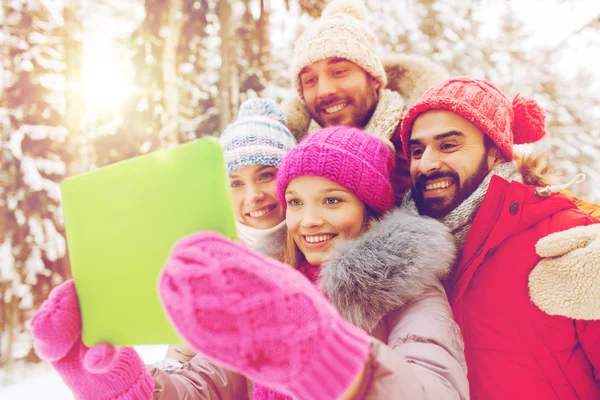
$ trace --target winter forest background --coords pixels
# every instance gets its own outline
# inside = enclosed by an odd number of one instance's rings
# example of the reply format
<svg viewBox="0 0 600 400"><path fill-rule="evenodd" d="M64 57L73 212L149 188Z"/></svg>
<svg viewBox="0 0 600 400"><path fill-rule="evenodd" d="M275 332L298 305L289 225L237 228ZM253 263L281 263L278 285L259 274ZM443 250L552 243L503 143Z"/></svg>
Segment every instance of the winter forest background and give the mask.
<svg viewBox="0 0 600 400"><path fill-rule="evenodd" d="M206 135L217 135L234 117L240 103L248 97L263 96L279 100L290 93L288 66L293 42L311 19L320 15L325 0L2 0L0 11L0 385L11 382L11 370L39 361L33 351L27 323L53 287L70 277L60 201L59 183L63 178L161 148L168 147ZM567 179L582 171L589 179L572 190L586 200L600 203L600 70L595 62L600 51L600 7L595 0L547 1L370 0L368 20L387 52L406 52L430 57L455 74L467 74L492 80L512 98L517 92L536 98L547 110L549 137L541 143Z"/></svg>

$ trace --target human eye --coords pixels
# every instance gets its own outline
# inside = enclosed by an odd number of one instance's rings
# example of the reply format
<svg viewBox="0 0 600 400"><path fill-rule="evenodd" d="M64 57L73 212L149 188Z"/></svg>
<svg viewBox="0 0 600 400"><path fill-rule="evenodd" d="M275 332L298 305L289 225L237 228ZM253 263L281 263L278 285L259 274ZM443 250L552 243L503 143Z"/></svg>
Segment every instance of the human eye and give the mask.
<svg viewBox="0 0 600 400"><path fill-rule="evenodd" d="M230 187L233 188L241 187L243 184L241 180L234 180L230 182Z"/></svg>
<svg viewBox="0 0 600 400"><path fill-rule="evenodd" d="M343 76L349 70L346 68L337 68L333 70L333 75L336 76Z"/></svg>
<svg viewBox="0 0 600 400"><path fill-rule="evenodd" d="M297 199L289 199L291 200L287 200L287 205L290 207L297 207L301 205L301 201Z"/></svg>
<svg viewBox="0 0 600 400"><path fill-rule="evenodd" d="M273 172L263 172L265 173L261 173L259 177L259 181L263 181L272 180L277 175Z"/></svg>
<svg viewBox="0 0 600 400"><path fill-rule="evenodd" d="M441 144L440 148L442 151L451 152L457 149L458 145L456 142L445 142Z"/></svg>
<svg viewBox="0 0 600 400"><path fill-rule="evenodd" d="M335 205L343 201L339 198L332 197L328 197L324 199L324 203L328 205Z"/></svg>
<svg viewBox="0 0 600 400"><path fill-rule="evenodd" d="M422 148L414 147L416 148L412 148L410 154L412 159L420 159L423 153L423 149Z"/></svg>
<svg viewBox="0 0 600 400"><path fill-rule="evenodd" d="M313 86L316 82L316 78L313 76L308 75L302 77L301 80L303 86L308 87Z"/></svg>

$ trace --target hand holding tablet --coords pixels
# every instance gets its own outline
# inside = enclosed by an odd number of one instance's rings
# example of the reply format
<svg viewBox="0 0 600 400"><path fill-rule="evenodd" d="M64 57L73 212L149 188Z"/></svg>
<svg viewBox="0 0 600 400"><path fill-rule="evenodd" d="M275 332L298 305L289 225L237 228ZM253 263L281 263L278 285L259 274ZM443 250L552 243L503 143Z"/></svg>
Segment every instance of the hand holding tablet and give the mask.
<svg viewBox="0 0 600 400"><path fill-rule="evenodd" d="M81 309L83 342L88 346L103 342L121 346L148 344L174 344L182 342L169 323L160 304L157 289L157 279L172 246L178 239L197 231L218 231L234 239L236 232L227 175L220 145L214 138L204 138L178 147L140 156L64 180L61 187L67 239L73 275Z"/></svg>

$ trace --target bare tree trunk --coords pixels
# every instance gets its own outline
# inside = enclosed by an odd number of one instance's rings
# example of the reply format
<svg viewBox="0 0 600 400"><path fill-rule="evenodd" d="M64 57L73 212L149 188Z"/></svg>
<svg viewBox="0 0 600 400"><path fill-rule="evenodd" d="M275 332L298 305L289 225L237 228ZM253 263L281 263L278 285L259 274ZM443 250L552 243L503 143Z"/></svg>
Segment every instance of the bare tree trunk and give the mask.
<svg viewBox="0 0 600 400"><path fill-rule="evenodd" d="M221 27L221 72L219 84L219 132L222 132L232 120L238 101L239 84L237 75L237 71L235 63L236 45L234 38L234 24L232 16L232 10L228 0L219 0L217 6L217 15L219 19Z"/></svg>
<svg viewBox="0 0 600 400"><path fill-rule="evenodd" d="M14 338L14 332L18 322L18 299L13 295L11 299L8 303L4 298L2 302L3 315L0 333L1 331L6 339L0 348L0 366L8 371L13 364L12 349ZM3 289L7 289L11 282L2 282Z"/></svg>
<svg viewBox="0 0 600 400"><path fill-rule="evenodd" d="M177 52L183 25L183 0L170 0L168 11L167 24L167 32L164 43L163 64L163 77L168 130L166 138L170 144L178 142L179 124L178 120L179 100L179 83L177 77Z"/></svg>
<svg viewBox="0 0 600 400"><path fill-rule="evenodd" d="M69 132L68 140L69 154L70 158L67 163L67 176L76 175L85 171L88 163L85 160L84 137L81 133L82 124L81 117L83 110L83 98L81 86L82 82L81 64L83 51L81 40L82 27L81 18L81 4L80 0L70 0L65 3L63 13L65 26L63 36L65 64L66 99L65 121L66 127Z"/></svg>
<svg viewBox="0 0 600 400"><path fill-rule="evenodd" d="M270 52L269 23L269 18L270 14L269 7L269 0L260 0L260 14L257 22L258 52L258 64L259 70L261 70L265 79L270 81L270 72L267 58Z"/></svg>
<svg viewBox="0 0 600 400"><path fill-rule="evenodd" d="M7 304L4 299L4 295L0 300L0 333L8 332L7 328L8 322ZM7 358L8 351L3 339L4 335L0 334L0 367L3 367L8 357ZM0 280L0 293L6 293L6 289L7 283Z"/></svg>
<svg viewBox="0 0 600 400"><path fill-rule="evenodd" d="M7 342L8 360L4 367L9 370L14 362L12 354L14 338L15 328L18 324L19 314L18 304L17 297L13 296L9 305L8 322L7 331L8 337Z"/></svg>

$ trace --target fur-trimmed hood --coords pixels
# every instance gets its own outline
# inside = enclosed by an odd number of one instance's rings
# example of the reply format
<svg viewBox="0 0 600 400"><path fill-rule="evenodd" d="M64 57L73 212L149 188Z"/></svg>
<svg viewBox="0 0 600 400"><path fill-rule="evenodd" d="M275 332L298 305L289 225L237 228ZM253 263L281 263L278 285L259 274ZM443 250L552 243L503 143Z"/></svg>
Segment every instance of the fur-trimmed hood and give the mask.
<svg viewBox="0 0 600 400"><path fill-rule="evenodd" d="M416 55L396 54L385 54L381 59L388 78L386 89L399 94L404 106L403 116L407 109L419 99L425 91L449 78L450 74L441 66L430 60ZM283 100L282 107L287 119L287 126L299 142L307 132L311 122L311 118L304 103L294 91L291 96Z"/></svg>
<svg viewBox="0 0 600 400"><path fill-rule="evenodd" d="M379 321L390 312L403 306L416 298L427 288L447 275L453 266L457 254L453 236L445 226L432 218L415 215L403 209L397 209L386 216L369 231L359 238L351 241L340 242L335 246L330 260L323 265L319 280L320 289L338 309L344 318L351 323L368 331L372 331Z"/></svg>
<svg viewBox="0 0 600 400"><path fill-rule="evenodd" d="M408 109L429 89L437 85L450 78L449 72L438 64L426 58L414 55L389 53L381 57L388 80L387 89L398 92L402 97Z"/></svg>
<svg viewBox="0 0 600 400"><path fill-rule="evenodd" d="M341 313L346 320L368 331L372 330L386 314L406 304L421 294L426 287L436 280L444 278L452 269L457 252L454 238L447 227L433 218L416 215L403 208L392 211L369 231L358 239L338 243L332 253L331 260L323 266L319 282L320 288ZM525 184L540 186L557 184L560 178L550 164L547 155L543 153L533 153L517 157L517 163Z"/></svg>
<svg viewBox="0 0 600 400"><path fill-rule="evenodd" d="M562 180L560 175L551 164L547 153L543 152L536 152L521 156L516 156L515 158L517 162L518 168L523 177L523 182L527 185L537 186L556 185Z"/></svg>

